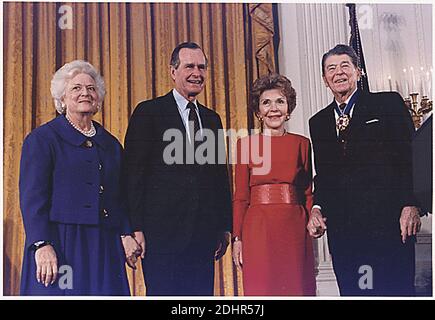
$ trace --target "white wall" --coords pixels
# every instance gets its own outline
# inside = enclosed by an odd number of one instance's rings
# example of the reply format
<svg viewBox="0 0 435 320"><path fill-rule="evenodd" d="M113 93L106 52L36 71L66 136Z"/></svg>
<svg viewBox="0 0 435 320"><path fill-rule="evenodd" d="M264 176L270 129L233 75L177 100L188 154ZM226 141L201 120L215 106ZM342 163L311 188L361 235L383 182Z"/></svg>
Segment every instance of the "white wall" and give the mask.
<svg viewBox="0 0 435 320"><path fill-rule="evenodd" d="M412 73L414 73L415 87L413 91L422 93L422 80L424 80L425 94L428 93L428 85L431 81L432 55L432 4L377 4L375 5L357 5L361 13L371 17L360 29L361 37L366 60L367 72L369 76L369 83L371 91L390 91L388 77L391 76L391 86L393 91L399 91L403 96L407 96L413 87L412 80ZM409 89L405 89L405 79L408 83ZM425 79L428 71L430 79ZM403 69L406 69L406 78ZM430 99L434 96L429 94ZM409 70L412 66L413 71Z"/></svg>

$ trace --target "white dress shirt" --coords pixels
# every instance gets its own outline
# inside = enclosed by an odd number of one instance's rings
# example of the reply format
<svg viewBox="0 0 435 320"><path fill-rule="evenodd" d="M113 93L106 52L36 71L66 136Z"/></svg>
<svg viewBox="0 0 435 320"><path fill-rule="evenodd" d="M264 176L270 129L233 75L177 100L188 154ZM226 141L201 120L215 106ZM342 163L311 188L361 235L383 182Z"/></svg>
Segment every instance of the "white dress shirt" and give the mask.
<svg viewBox="0 0 435 320"><path fill-rule="evenodd" d="M190 109L186 107L189 102L185 97L183 97L174 87L173 91L173 95L177 104L178 110L182 119L189 141L191 142L189 126L189 115ZM203 134L202 129L203 131L202 123L198 108L196 98L193 102L195 106L195 110L197 114L199 121L200 130L201 134Z"/></svg>

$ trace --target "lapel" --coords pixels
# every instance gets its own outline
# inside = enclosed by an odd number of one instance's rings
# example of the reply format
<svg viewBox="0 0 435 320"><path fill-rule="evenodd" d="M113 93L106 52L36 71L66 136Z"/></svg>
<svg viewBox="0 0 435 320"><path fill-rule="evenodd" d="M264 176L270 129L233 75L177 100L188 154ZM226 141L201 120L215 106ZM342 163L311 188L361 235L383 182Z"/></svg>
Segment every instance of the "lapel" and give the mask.
<svg viewBox="0 0 435 320"><path fill-rule="evenodd" d="M184 136L186 134L186 130L185 126L178 109L178 106L173 95L172 89L169 93L162 97L164 103L165 109L163 112L163 116L168 118L164 122L168 128L175 128L183 131ZM213 124L208 112L208 108L203 105L197 101L197 105L201 123L203 128L207 128L211 129L213 128Z"/></svg>
<svg viewBox="0 0 435 320"><path fill-rule="evenodd" d="M355 104L352 118L351 119L348 130L349 130L349 140L352 140L364 126L366 121L373 117L371 110L369 107L369 94L367 93L360 92L358 99Z"/></svg>
<svg viewBox="0 0 435 320"><path fill-rule="evenodd" d="M160 123L162 123L166 129L176 129L180 130L183 134L183 138L186 139L186 130L183 121L179 112L177 104L173 95L172 90L168 93L162 97L162 101L161 116Z"/></svg>
<svg viewBox="0 0 435 320"><path fill-rule="evenodd" d="M210 113L208 112L207 107L206 107L198 102L197 103L198 109L202 125L203 129L205 128L209 129L213 129L212 122L210 117Z"/></svg>
<svg viewBox="0 0 435 320"><path fill-rule="evenodd" d="M80 146L85 142L87 138L71 126L68 121L64 115L58 115L57 117L48 123L61 138L71 144L76 146Z"/></svg>
<svg viewBox="0 0 435 320"><path fill-rule="evenodd" d="M112 141L110 136L100 124L94 121L93 122L96 129L96 135L90 138L86 137L71 126L68 121L64 115L60 115L48 123L57 133L62 139L73 145L78 146L83 145L85 141L90 139L94 141L98 144L103 148L109 147Z"/></svg>
<svg viewBox="0 0 435 320"><path fill-rule="evenodd" d="M337 138L336 123L334 106L335 108L335 102L334 99L332 103L330 103L326 108L325 113L324 130L323 128L324 134L324 138L328 140L336 141L338 144Z"/></svg>
<svg viewBox="0 0 435 320"><path fill-rule="evenodd" d="M96 129L96 134L92 139L99 145L104 149L109 148L110 146L113 142L111 135L97 122L93 121L94 125Z"/></svg>

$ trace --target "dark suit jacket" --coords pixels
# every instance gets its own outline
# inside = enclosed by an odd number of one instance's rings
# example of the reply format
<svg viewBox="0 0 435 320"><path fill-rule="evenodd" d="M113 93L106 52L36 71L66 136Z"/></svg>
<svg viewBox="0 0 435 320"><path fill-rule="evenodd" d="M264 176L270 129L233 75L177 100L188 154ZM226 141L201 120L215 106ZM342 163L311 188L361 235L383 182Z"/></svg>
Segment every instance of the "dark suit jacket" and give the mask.
<svg viewBox="0 0 435 320"><path fill-rule="evenodd" d="M416 132L413 139L413 163L414 185L414 193L424 213L428 212L432 212L432 202L433 192L432 188L433 176L433 162L432 147L433 149L432 136L433 132L432 127L432 120L433 116L431 115Z"/></svg>
<svg viewBox="0 0 435 320"><path fill-rule="evenodd" d="M118 228L123 235L131 232L126 211L126 205L121 196L120 181L122 147L118 141L98 123L94 122L97 132L95 136L89 139L81 134L70 125L63 115L58 117L32 131L24 140L21 157L19 186L20 194L20 203L26 235L26 248L37 241L43 240L56 243L57 232L53 232L53 224L57 223L70 224L99 225L103 220L105 224ZM85 140L91 140L94 145L90 148L84 146ZM103 216L102 210L106 210L106 217ZM105 190L100 194L100 186Z"/></svg>
<svg viewBox="0 0 435 320"><path fill-rule="evenodd" d="M182 134L184 150L186 136L186 132L172 92L152 100L139 103L130 120L125 140L125 174L130 216L133 229L144 231L147 243L147 252L152 253L168 254L181 252L193 238L200 239L201 250L214 250L219 236L225 231L231 230L231 200L226 162L222 164L216 164L219 152L225 154L223 137L218 135L218 130L223 128L218 114L198 103L199 112L203 128L212 130L217 140L212 145L215 150L215 164L188 164L182 159L182 163L166 164L162 156L173 141L164 141L164 134L169 129L175 129Z"/></svg>
<svg viewBox="0 0 435 320"><path fill-rule="evenodd" d="M313 147L316 172L314 202L322 207L322 212L327 218L329 240L331 250L340 245L348 245L349 241L363 241L367 244L374 241L400 238L399 218L403 207L407 205L415 205L412 189L412 157L411 140L413 129L411 118L399 94L395 93L364 93L360 92L349 127L349 134L345 156L336 135L334 112L335 101L310 118L310 130Z"/></svg>

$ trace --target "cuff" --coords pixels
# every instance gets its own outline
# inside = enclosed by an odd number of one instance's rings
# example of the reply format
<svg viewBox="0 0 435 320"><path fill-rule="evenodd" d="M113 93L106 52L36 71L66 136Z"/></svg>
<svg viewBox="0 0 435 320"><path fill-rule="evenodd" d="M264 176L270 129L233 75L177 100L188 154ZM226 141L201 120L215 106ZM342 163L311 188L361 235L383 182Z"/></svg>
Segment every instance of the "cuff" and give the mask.
<svg viewBox="0 0 435 320"><path fill-rule="evenodd" d="M51 245L52 244L48 241L40 240L42 241L38 241L32 244L32 250L36 251L37 250L47 245Z"/></svg>

